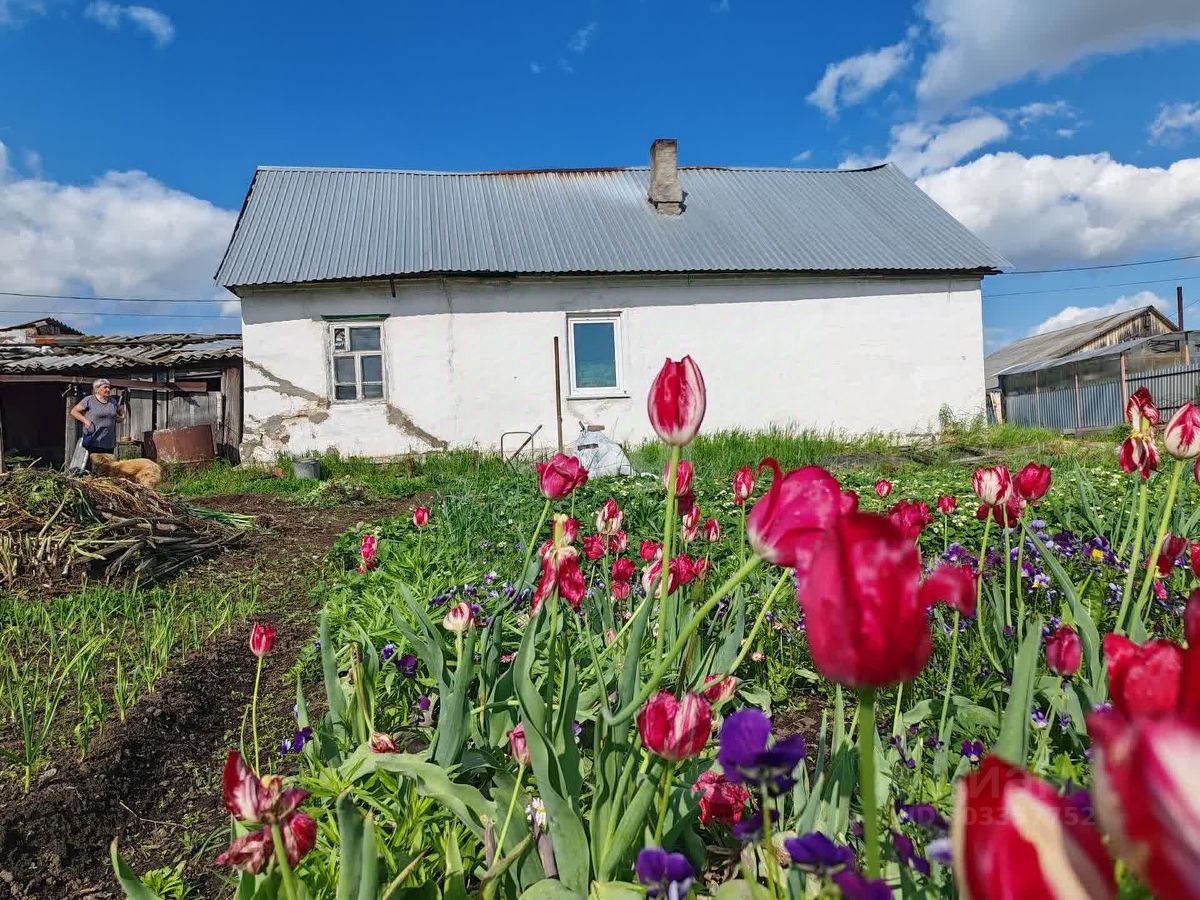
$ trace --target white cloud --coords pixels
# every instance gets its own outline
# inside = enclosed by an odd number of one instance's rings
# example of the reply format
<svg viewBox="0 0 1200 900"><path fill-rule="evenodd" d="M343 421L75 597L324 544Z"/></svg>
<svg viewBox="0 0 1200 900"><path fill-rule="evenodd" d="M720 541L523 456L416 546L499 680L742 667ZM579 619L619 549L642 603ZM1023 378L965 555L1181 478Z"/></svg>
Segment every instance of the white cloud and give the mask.
<svg viewBox="0 0 1200 900"><path fill-rule="evenodd" d="M1099 54L1114 54L1144 46L1200 38L1200 3L1191 0L1005 0L928 0L917 7L927 20L936 45L923 64L916 95L928 109L943 110L995 88L1033 74L1052 75L1085 58Z"/></svg>
<svg viewBox="0 0 1200 900"><path fill-rule="evenodd" d="M1021 127L1027 127L1040 119L1049 118L1075 118L1075 111L1064 99L1051 102L1039 101L1028 103L1012 111L1013 116Z"/></svg>
<svg viewBox="0 0 1200 900"><path fill-rule="evenodd" d="M46 7L43 0L0 0L0 25L9 25L16 26L22 24L26 18L32 15L40 15L45 13Z"/></svg>
<svg viewBox="0 0 1200 900"><path fill-rule="evenodd" d="M828 116L836 115L840 107L859 103L900 73L910 60L911 41L907 38L898 43L829 64L817 85L806 98L807 102L819 108Z"/></svg>
<svg viewBox="0 0 1200 900"><path fill-rule="evenodd" d="M1060 128L1055 131L1056 136L1064 139L1073 137L1077 129L1073 127L1063 127L1065 128Z"/></svg>
<svg viewBox="0 0 1200 900"><path fill-rule="evenodd" d="M71 185L19 174L5 165L7 150L0 143L0 290L63 295L162 297L165 303L103 304L103 312L164 313L174 311L195 314L238 309L230 294L216 287L212 279L236 219L236 213L180 191L172 190L141 171L109 172L88 185ZM87 301L53 302L0 297L0 307L30 309L26 319L60 310L88 308ZM237 322L193 319L171 320L144 319L143 330L237 329ZM223 305L178 307L168 301L222 299ZM17 321L22 315L4 314L9 321Z"/></svg>
<svg viewBox="0 0 1200 900"><path fill-rule="evenodd" d="M792 162L799 163L808 161L812 156L812 150L805 150L795 154L792 158Z"/></svg>
<svg viewBox="0 0 1200 900"><path fill-rule="evenodd" d="M982 147L1007 137L1010 131L1008 124L998 117L988 114L980 114L969 118L947 123L931 124L912 122L894 126L891 130L891 142L887 155L880 159L862 156L852 156L843 161L842 168L852 168L875 164L886 160L894 163L909 176L915 178L948 168Z"/></svg>
<svg viewBox="0 0 1200 900"><path fill-rule="evenodd" d="M124 6L105 0L93 0L84 8L84 15L112 31L118 30L125 20L148 33L159 47L165 46L173 40L175 31L172 21L167 15L148 7L137 5Z"/></svg>
<svg viewBox="0 0 1200 900"><path fill-rule="evenodd" d="M1200 103L1190 103L1181 102L1170 104L1163 104L1154 120L1149 127L1149 133L1152 141L1163 143L1178 143L1186 132L1200 132Z"/></svg>
<svg viewBox="0 0 1200 900"><path fill-rule="evenodd" d="M1150 251L1200 252L1200 158L1178 160L1167 168L1136 166L1116 161L1106 153L1060 157L1044 155L1029 157L1006 151L986 155L974 161L923 177L917 182L928 194L979 236L1021 268L1077 262L1105 262L1130 259Z"/></svg>
<svg viewBox="0 0 1200 900"><path fill-rule="evenodd" d="M578 29L570 38L567 45L569 50L575 53L581 54L585 52L594 37L597 27L597 22L591 22L586 25Z"/></svg>
<svg viewBox="0 0 1200 900"><path fill-rule="evenodd" d="M718 2L713 3L711 6L712 11L716 13L728 13L730 10L730 0L718 0Z"/></svg>
<svg viewBox="0 0 1200 900"><path fill-rule="evenodd" d="M1086 307L1069 306L1034 326L1029 332L1030 336L1043 334L1119 313L1147 306L1155 306L1169 318L1173 318L1167 300L1150 291L1144 290L1132 295L1123 296L1110 303Z"/></svg>
<svg viewBox="0 0 1200 900"><path fill-rule="evenodd" d="M543 67L538 63L532 60L529 65L531 73L537 75L542 73Z"/></svg>

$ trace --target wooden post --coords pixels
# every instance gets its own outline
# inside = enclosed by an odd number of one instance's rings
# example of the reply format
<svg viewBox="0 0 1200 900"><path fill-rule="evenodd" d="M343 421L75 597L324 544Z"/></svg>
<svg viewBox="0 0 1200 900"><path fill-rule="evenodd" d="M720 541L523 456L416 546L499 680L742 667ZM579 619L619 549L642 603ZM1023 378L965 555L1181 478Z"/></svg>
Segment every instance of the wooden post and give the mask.
<svg viewBox="0 0 1200 900"><path fill-rule="evenodd" d="M1042 416L1042 412L1040 404L1040 382L1039 371L1035 370L1035 401L1038 425L1042 427L1043 421Z"/></svg>
<svg viewBox="0 0 1200 900"><path fill-rule="evenodd" d="M1119 355L1121 390L1121 405L1120 416L1118 423L1124 418L1125 411L1128 406L1129 394L1128 396L1127 374L1126 361L1124 351Z"/></svg>
<svg viewBox="0 0 1200 900"><path fill-rule="evenodd" d="M559 336L554 336L553 341L556 418L557 422L557 432L558 452L562 453L564 449L561 400L561 382Z"/></svg>
<svg viewBox="0 0 1200 900"><path fill-rule="evenodd" d="M1078 372L1074 374L1075 390L1076 422L1076 434L1080 433L1082 429L1081 402L1080 388Z"/></svg>
<svg viewBox="0 0 1200 900"><path fill-rule="evenodd" d="M64 452L64 469L68 466L74 453L77 437L77 424L71 414L71 410L75 404L73 387L68 386L64 394L65 400Z"/></svg>
<svg viewBox="0 0 1200 900"><path fill-rule="evenodd" d="M1190 365L1190 348L1184 323L1184 307L1183 286L1177 285L1177 329L1181 334L1183 354L1183 361L1185 366Z"/></svg>

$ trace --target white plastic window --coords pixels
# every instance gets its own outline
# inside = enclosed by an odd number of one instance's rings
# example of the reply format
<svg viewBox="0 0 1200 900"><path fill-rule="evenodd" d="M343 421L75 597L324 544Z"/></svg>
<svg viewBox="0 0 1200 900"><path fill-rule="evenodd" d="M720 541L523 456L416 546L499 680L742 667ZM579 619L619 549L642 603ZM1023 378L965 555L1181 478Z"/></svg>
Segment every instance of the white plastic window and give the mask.
<svg viewBox="0 0 1200 900"><path fill-rule="evenodd" d="M380 324L360 325L335 323L330 326L333 396L334 401L348 401L382 399L384 395L384 375L382 337L382 330Z"/></svg>
<svg viewBox="0 0 1200 900"><path fill-rule="evenodd" d="M570 368L570 388L572 396L609 396L623 393L621 354L621 318L619 314L573 317L568 318L568 336Z"/></svg>

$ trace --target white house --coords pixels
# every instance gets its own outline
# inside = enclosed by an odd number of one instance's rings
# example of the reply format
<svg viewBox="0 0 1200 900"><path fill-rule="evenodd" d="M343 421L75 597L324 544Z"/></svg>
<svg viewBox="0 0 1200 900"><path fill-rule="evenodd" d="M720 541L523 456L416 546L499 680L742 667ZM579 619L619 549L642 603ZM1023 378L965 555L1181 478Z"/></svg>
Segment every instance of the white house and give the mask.
<svg viewBox="0 0 1200 900"><path fill-rule="evenodd" d="M245 459L336 449L343 453L379 457L451 446L495 447L504 432L536 430L538 446L555 446L560 413L568 441L584 423L624 443L648 438L645 393L664 358L692 354L706 375L709 398L705 430L791 424L849 431L924 431L935 425L940 407L976 413L983 390L981 278L1008 265L891 165L855 170L677 167L675 141L659 140L651 148L651 167L468 173L263 167L257 170L216 278L242 299L245 376Z"/></svg>

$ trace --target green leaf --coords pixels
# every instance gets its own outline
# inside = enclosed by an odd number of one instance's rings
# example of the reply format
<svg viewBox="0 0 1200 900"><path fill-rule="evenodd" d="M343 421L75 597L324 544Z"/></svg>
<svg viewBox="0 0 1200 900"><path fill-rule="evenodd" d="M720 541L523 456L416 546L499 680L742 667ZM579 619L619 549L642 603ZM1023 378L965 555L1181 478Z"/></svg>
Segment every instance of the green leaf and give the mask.
<svg viewBox="0 0 1200 900"><path fill-rule="evenodd" d="M520 895L519 900L582 900L583 896L573 891L558 879L544 879L535 883Z"/></svg>
<svg viewBox="0 0 1200 900"><path fill-rule="evenodd" d="M645 896L644 890L638 885L627 882L603 881L594 881L591 886L591 900L644 900Z"/></svg>
<svg viewBox="0 0 1200 900"><path fill-rule="evenodd" d="M469 725L470 705L468 694L474 675L474 649L477 629L471 628L464 637L461 657L458 662L449 691L441 699L441 710L438 721L438 734L434 757L441 766L451 766L460 759L464 748Z"/></svg>
<svg viewBox="0 0 1200 900"><path fill-rule="evenodd" d="M1041 618L1035 618L1028 626L1025 636L1017 653L1008 702L1000 724L1000 735L993 749L996 754L1015 766L1024 767L1028 754L1028 743L1031 712L1041 644Z"/></svg>
<svg viewBox="0 0 1200 900"><path fill-rule="evenodd" d="M741 879L736 879L723 883L713 895L713 900L769 900L769 893L762 885Z"/></svg>
<svg viewBox="0 0 1200 900"><path fill-rule="evenodd" d="M633 799L623 811L616 829L608 846L605 851L600 869L597 874L600 878L611 878L621 863L628 855L642 835L648 813L652 807L658 787L655 779L643 776L642 780Z"/></svg>
<svg viewBox="0 0 1200 900"><path fill-rule="evenodd" d="M110 857L114 872L127 900L161 900L160 896L145 885L133 872L118 852L117 841L115 838L110 845Z"/></svg>
<svg viewBox="0 0 1200 900"><path fill-rule="evenodd" d="M328 707L328 717L335 729L345 723L346 703L342 687L338 674L336 659L336 652L330 637L327 611L322 611L319 628L321 662Z"/></svg>
<svg viewBox="0 0 1200 900"><path fill-rule="evenodd" d="M710 674L724 675L730 673L730 669L738 654L745 634L745 590L739 587L736 597L733 602L733 623L727 632L713 661Z"/></svg>
<svg viewBox="0 0 1200 900"><path fill-rule="evenodd" d="M375 900L378 894L378 861L373 816L365 816L358 810L350 796L350 792L346 791L338 797L336 804L340 849L340 853L336 894L337 900Z"/></svg>

